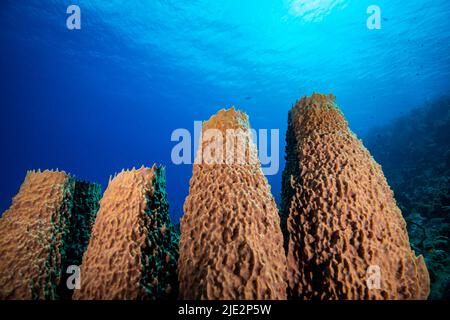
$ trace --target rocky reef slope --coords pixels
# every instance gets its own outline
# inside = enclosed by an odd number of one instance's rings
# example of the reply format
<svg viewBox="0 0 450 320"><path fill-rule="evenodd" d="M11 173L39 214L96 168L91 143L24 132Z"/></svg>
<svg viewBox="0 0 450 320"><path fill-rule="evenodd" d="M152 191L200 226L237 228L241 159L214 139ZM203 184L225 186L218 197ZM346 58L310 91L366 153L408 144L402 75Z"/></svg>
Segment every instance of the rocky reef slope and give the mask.
<svg viewBox="0 0 450 320"><path fill-rule="evenodd" d="M189 194L184 205L184 215L181 221L180 255L178 266L181 299L286 299L286 284L285 279L286 261L276 204L270 192L270 188L261 170L255 146L251 140L247 115L233 109L222 110L202 125L202 139L193 170Z"/></svg>
<svg viewBox="0 0 450 320"><path fill-rule="evenodd" d="M429 276L422 256L416 257L410 246L405 222L380 167L348 127L346 120L336 105L334 96L314 94L300 100L290 112L287 139L287 163L283 181L283 207L287 216L288 250L288 276L290 297L305 299L426 299L429 292Z"/></svg>
<svg viewBox="0 0 450 320"><path fill-rule="evenodd" d="M450 147L450 97L441 97L427 104L404 115L387 125L372 129L366 136L364 141L376 160L383 166L383 170L395 194L396 199L408 224L408 229L412 245L415 251L423 255L430 273L431 287L430 299L450 299Z"/></svg>

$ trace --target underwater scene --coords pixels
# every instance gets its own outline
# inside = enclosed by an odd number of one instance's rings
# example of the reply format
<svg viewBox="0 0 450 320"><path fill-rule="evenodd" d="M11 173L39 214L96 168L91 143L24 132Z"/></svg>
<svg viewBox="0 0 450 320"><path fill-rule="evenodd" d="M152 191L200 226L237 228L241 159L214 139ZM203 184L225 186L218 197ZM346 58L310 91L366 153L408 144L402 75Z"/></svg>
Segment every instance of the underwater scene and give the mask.
<svg viewBox="0 0 450 320"><path fill-rule="evenodd" d="M0 300L322 300L450 300L450 3L446 0L225 0L138 0L130 1L68 0L1 0L0 5L0 213ZM186 305L177 314L196 314ZM246 314L265 313L253 307Z"/></svg>

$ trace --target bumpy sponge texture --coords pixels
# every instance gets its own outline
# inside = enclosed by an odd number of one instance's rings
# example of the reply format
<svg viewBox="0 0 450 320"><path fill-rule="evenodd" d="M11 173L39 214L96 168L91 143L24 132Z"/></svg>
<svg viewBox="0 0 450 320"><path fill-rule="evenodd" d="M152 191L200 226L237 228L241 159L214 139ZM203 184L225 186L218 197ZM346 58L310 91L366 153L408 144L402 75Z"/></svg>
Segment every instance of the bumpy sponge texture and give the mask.
<svg viewBox="0 0 450 320"><path fill-rule="evenodd" d="M315 94L298 101L289 114L288 143L294 143L288 150L296 150L296 159L289 157L283 190L289 240L288 267L289 295L294 298L309 299L426 299L429 292L429 276L422 257L416 257L410 246L405 222L380 167L372 158L368 151L350 130L344 117L336 105L334 96ZM368 270L379 270L378 274L368 273ZM379 288L376 278L380 274Z"/></svg>
<svg viewBox="0 0 450 320"><path fill-rule="evenodd" d="M14 198L11 206L4 214L0 222L0 299L58 299L58 287L61 281L62 265L65 259L64 248L64 238L69 229L74 183L74 179L64 172L52 171L36 172L28 172L19 192Z"/></svg>
<svg viewBox="0 0 450 320"><path fill-rule="evenodd" d="M286 280L285 282L286 261L277 208L266 179L263 174L257 156L256 146L252 143L247 115L233 108L228 110L221 110L208 121L203 124L202 138L191 178L189 195L184 203L184 215L181 220L180 256L178 266L181 299L286 299ZM215 130L215 134L211 134L208 130Z"/></svg>
<svg viewBox="0 0 450 320"><path fill-rule="evenodd" d="M58 289L59 299L70 300L73 293L73 289L69 289L66 284L68 279L73 274L66 272L70 265L81 266L82 257L88 245L91 233L92 227L94 223L96 215L99 209L99 203L102 193L102 189L100 185L95 183L80 180L76 180L74 185L72 207L70 218L70 226L64 237L64 258L62 262L62 280Z"/></svg>
<svg viewBox="0 0 450 320"><path fill-rule="evenodd" d="M101 299L106 300L119 299L123 300L172 298L177 295L176 263L178 256L177 248L178 238L169 219L165 187L165 173L162 167L154 166L150 169L144 168L123 171L111 180L100 203L100 208L93 228L92 235L81 265L81 289L75 292L74 299Z"/></svg>

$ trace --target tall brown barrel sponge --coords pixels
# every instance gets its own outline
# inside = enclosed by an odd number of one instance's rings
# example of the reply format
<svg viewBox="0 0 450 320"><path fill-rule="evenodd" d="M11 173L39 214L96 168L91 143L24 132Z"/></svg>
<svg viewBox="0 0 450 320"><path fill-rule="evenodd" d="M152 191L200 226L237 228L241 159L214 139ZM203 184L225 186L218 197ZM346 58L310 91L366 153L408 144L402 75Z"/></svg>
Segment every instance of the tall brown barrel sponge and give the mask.
<svg viewBox="0 0 450 320"><path fill-rule="evenodd" d="M289 297L304 299L426 299L429 293L429 276L422 256L416 257L410 246L405 222L380 167L373 159L360 140L349 130L347 122L335 103L335 96L314 94L310 97L304 97L294 106L289 115L288 135L293 135L298 158L290 161L290 165L298 163L298 168L289 168L290 172L297 172L290 176L290 183L283 185L283 201L289 201L287 220L289 241L288 258ZM370 267L380 267L380 287L368 287L368 279L374 275L366 273Z"/></svg>
<svg viewBox="0 0 450 320"><path fill-rule="evenodd" d="M181 220L180 256L178 266L181 299L286 299L286 284L285 279L286 261L277 208L266 179L263 174L258 160L256 147L251 141L247 115L233 109L221 110L203 125L202 138L191 178L189 195L184 203L184 215ZM210 129L217 129L224 140L230 129L234 130L235 142L227 153L225 147L221 149L217 143L207 138L205 134ZM206 149L216 151L215 156L205 159Z"/></svg>
<svg viewBox="0 0 450 320"><path fill-rule="evenodd" d="M81 268L81 288L74 293L74 299L87 300L107 300L164 299L177 298L177 284L176 263L178 256L178 238L170 221L165 186L165 175L164 168L154 166L150 169L144 168L123 171L111 180L100 203L100 209L96 218L88 248L83 257Z"/></svg>
<svg viewBox="0 0 450 320"><path fill-rule="evenodd" d="M4 214L0 221L0 299L70 299L73 291L69 290L66 285L67 274L66 270L69 265L78 264L89 240L92 222L98 209L98 203L101 193L101 187L97 184L83 181L79 181L62 171L28 171L19 192L14 198L11 206Z"/></svg>

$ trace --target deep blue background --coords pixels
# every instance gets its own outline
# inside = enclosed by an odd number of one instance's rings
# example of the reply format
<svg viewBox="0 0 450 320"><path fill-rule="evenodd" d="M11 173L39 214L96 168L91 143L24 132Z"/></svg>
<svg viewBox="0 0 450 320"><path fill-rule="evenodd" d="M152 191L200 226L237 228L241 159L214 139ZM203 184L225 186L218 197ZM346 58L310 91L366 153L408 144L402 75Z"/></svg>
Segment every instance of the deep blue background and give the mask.
<svg viewBox="0 0 450 320"><path fill-rule="evenodd" d="M280 129L280 159L283 157L287 112L295 100L314 91L334 93L353 130L360 136L373 126L387 122L401 114L435 97L450 92L450 6L447 0L425 1L375 1L382 9L382 30L368 30L366 25L368 1L325 0L257 1L81 1L19 1L1 0L0 5L0 212L8 208L28 169L59 168L85 179L99 182L105 187L110 176L124 168L158 163L167 166L167 184L172 216L176 221L182 214L182 205L188 192L192 166L174 166L170 159L172 131L177 128L193 129L193 120L206 120L219 109L234 106L247 112L254 128ZM66 9L73 2L82 9L82 30L71 31L66 28ZM268 177L275 197L279 200L283 159L278 175Z"/></svg>

